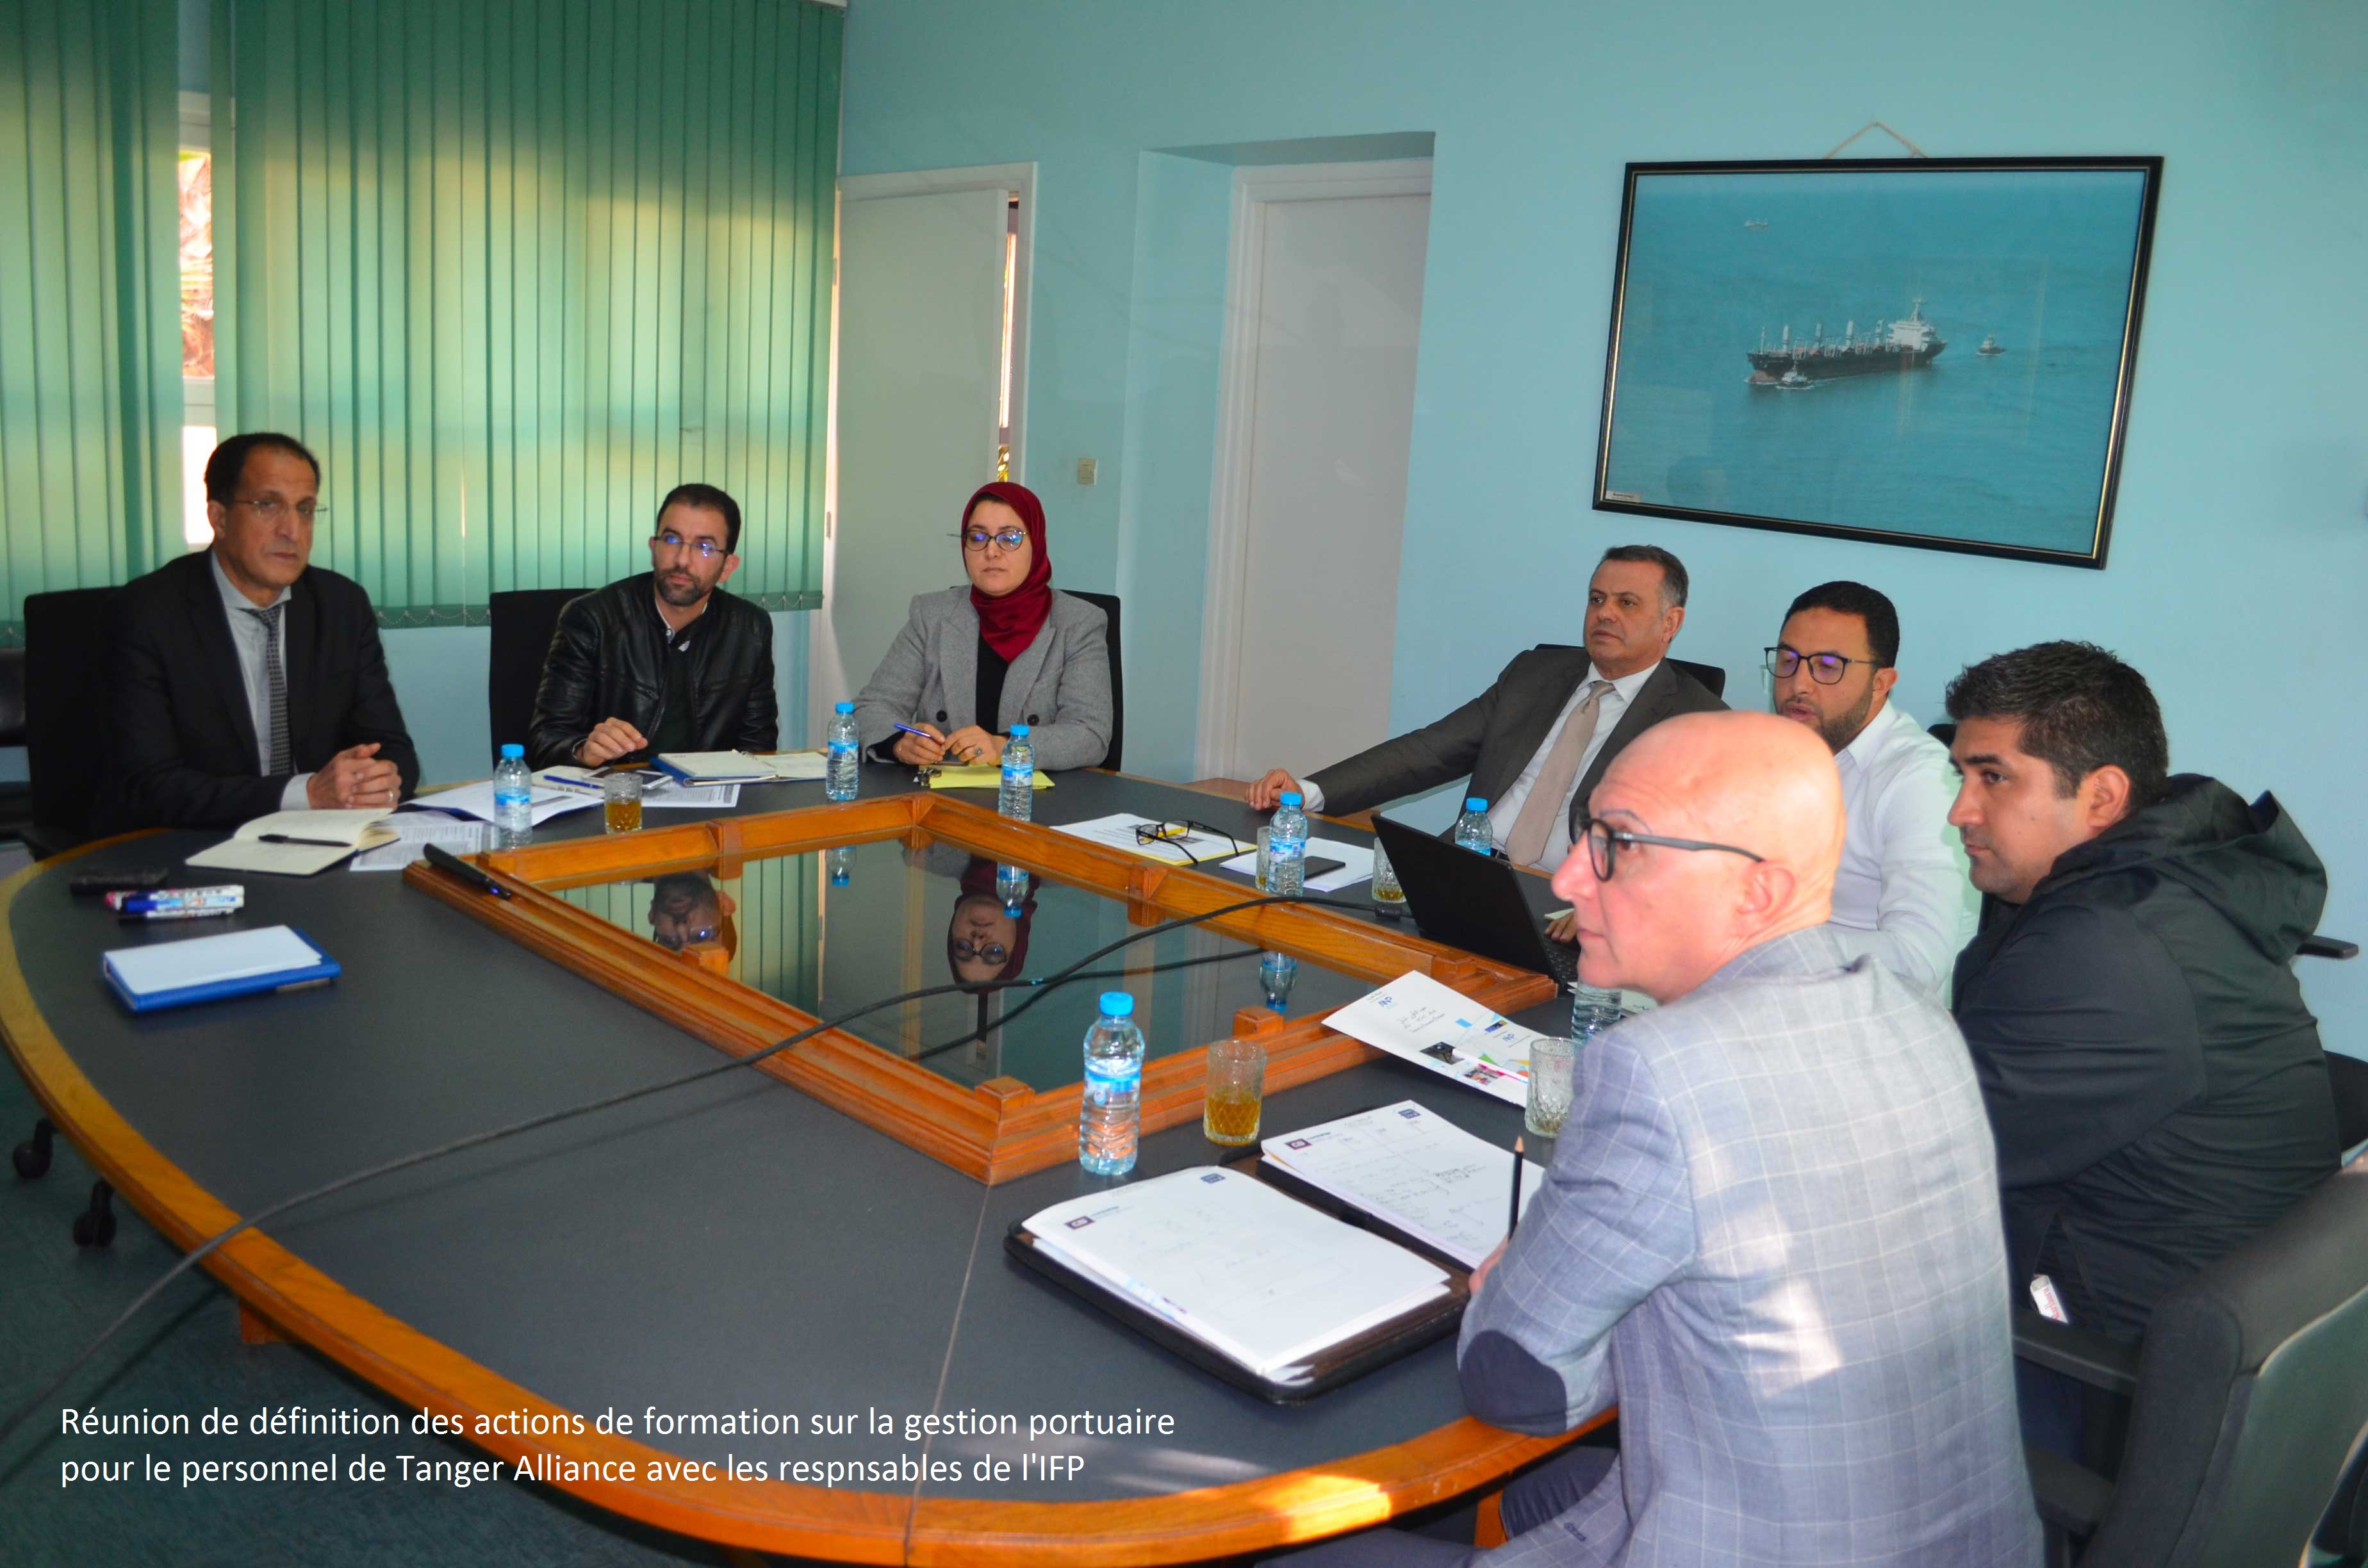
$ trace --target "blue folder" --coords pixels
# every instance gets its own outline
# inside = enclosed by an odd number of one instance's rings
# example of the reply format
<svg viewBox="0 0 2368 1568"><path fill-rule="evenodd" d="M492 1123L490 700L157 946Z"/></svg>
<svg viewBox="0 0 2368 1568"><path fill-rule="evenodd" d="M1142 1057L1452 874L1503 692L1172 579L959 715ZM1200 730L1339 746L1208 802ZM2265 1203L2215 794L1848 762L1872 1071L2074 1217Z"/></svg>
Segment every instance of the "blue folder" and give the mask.
<svg viewBox="0 0 2368 1568"><path fill-rule="evenodd" d="M319 985L334 980L342 972L339 964L302 931L290 926L279 926L111 950L103 956L102 974L122 1003L134 1014L159 1011L219 999ZM242 940L262 937L283 931L312 954L313 960L264 971L217 979L202 978L203 960L212 953L223 954L222 969L244 967L233 959ZM173 958L199 960L193 966L199 973L184 984L141 987L137 974L126 975L124 968L140 969L142 956L159 956L159 949L171 949ZM217 944L195 952L183 950L203 944ZM128 958L129 966L118 964Z"/></svg>

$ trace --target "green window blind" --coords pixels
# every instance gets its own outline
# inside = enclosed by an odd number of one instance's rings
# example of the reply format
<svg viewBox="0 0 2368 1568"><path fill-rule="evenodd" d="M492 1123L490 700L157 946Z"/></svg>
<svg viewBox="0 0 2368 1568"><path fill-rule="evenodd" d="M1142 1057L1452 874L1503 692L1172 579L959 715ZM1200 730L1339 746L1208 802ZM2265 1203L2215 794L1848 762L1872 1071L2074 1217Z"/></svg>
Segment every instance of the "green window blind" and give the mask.
<svg viewBox="0 0 2368 1568"><path fill-rule="evenodd" d="M21 601L29 593L122 582L180 552L181 352L177 267L176 16L173 0L61 5L51 0L0 0L0 510L5 512L0 641L21 641Z"/></svg>
<svg viewBox="0 0 2368 1568"><path fill-rule="evenodd" d="M745 512L734 591L774 609L818 605L842 12L802 0L213 0L217 402L223 430L283 428L313 446L325 470L313 560L360 581L388 625L479 620L489 591L596 585L644 569L656 502L677 483L705 480L732 493Z"/></svg>

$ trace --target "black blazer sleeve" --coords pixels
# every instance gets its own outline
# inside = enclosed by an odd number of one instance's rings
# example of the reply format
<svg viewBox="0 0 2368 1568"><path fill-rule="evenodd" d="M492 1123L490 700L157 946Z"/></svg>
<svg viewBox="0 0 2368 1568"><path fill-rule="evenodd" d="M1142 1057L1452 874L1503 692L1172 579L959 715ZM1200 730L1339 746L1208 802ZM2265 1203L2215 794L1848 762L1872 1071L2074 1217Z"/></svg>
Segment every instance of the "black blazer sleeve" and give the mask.
<svg viewBox="0 0 2368 1568"><path fill-rule="evenodd" d="M742 751L761 752L775 750L779 744L778 701L773 654L773 624L770 614L758 609L751 619L757 653L734 745Z"/></svg>
<svg viewBox="0 0 2368 1568"><path fill-rule="evenodd" d="M1323 791L1326 812L1336 816L1351 813L1466 777L1473 773L1507 680L1504 673L1488 689L1435 722L1393 738L1308 776L1308 779Z"/></svg>
<svg viewBox="0 0 2368 1568"><path fill-rule="evenodd" d="M598 696L601 639L594 609L595 595L585 595L563 607L545 661L529 726L528 744L529 766L539 768L572 762L575 749L599 722L593 711Z"/></svg>
<svg viewBox="0 0 2368 1568"><path fill-rule="evenodd" d="M111 824L120 829L155 827L231 827L277 810L288 778L215 771L189 754L176 719L176 684L186 682L199 664L199 650L186 646L172 603L158 604L161 595L127 592L117 597L110 612L113 745L111 763L116 798Z"/></svg>

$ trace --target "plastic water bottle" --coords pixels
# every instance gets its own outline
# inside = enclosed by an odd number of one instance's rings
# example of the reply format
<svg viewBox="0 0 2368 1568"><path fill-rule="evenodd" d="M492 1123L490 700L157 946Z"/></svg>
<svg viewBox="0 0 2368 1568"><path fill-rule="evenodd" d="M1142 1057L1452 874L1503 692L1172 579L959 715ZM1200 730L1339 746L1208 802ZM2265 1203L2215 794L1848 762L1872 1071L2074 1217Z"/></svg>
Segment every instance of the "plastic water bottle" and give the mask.
<svg viewBox="0 0 2368 1568"><path fill-rule="evenodd" d="M1144 1035L1132 1019L1134 1003L1131 994L1114 991L1102 994L1099 1017L1084 1038L1084 1077L1079 1130L1079 1163L1086 1171L1099 1175L1123 1175L1136 1164L1139 1130L1141 1074L1146 1048Z"/></svg>
<svg viewBox="0 0 2368 1568"><path fill-rule="evenodd" d="M828 884L834 888L843 888L851 885L851 871L854 851L852 846L841 846L825 849L824 858Z"/></svg>
<svg viewBox="0 0 2368 1568"><path fill-rule="evenodd" d="M1262 952L1259 972L1267 1006L1276 1012L1286 1012L1298 971L1298 960L1287 954L1271 949Z"/></svg>
<svg viewBox="0 0 2368 1568"><path fill-rule="evenodd" d="M1573 1006L1570 1038L1575 1050L1583 1050L1588 1042L1619 1024L1625 1016L1620 991L1573 983Z"/></svg>
<svg viewBox="0 0 2368 1568"><path fill-rule="evenodd" d="M493 780L496 846L514 847L526 844L532 835L531 773L527 767L523 744L510 743L502 744Z"/></svg>
<svg viewBox="0 0 2368 1568"><path fill-rule="evenodd" d="M1031 820L1035 765L1028 724L1014 724L1002 754L998 812L1006 819L1025 823Z"/></svg>
<svg viewBox="0 0 2368 1568"><path fill-rule="evenodd" d="M1485 856L1493 856L1494 845L1487 815L1488 802L1477 796L1465 800L1463 811L1455 823L1452 836L1457 846Z"/></svg>
<svg viewBox="0 0 2368 1568"><path fill-rule="evenodd" d="M1029 875L1024 869L1014 865L997 864L996 882L996 895L1007 915L1017 916L1021 914L1030 885Z"/></svg>
<svg viewBox="0 0 2368 1568"><path fill-rule="evenodd" d="M1305 856L1309 827L1303 807L1303 795L1295 790L1281 793L1279 805L1269 823L1269 861L1267 892L1271 895L1297 897L1304 892Z"/></svg>
<svg viewBox="0 0 2368 1568"><path fill-rule="evenodd" d="M837 803L857 799L860 763L857 729L852 702L837 702L827 732L825 789L826 799Z"/></svg>

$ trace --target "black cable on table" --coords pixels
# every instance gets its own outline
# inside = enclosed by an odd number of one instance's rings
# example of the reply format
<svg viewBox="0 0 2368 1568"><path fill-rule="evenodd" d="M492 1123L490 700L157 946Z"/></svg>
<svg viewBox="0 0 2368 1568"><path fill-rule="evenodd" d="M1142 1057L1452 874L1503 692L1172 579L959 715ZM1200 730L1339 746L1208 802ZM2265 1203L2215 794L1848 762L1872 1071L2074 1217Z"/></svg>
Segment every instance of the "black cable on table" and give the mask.
<svg viewBox="0 0 2368 1568"><path fill-rule="evenodd" d="M1246 909L1285 903L1356 909L1365 907L1360 902L1291 895L1264 895L1146 927L1098 949L1054 973L1034 980L954 983L917 989L878 1000L794 1033L755 1052L655 1083L518 1120L387 1160L272 1203L199 1243L138 1296L38 1392L0 1421L0 1442L4 1442L39 1409L43 1408L85 1364L168 1286L220 1247L250 1229L316 1200L380 1177L511 1137L751 1066L814 1036L887 1008L951 993L979 994L1024 987L1037 993L1005 1017L1005 1023L1058 986L1082 976L1088 965L1138 942ZM1171 967L1185 967L1211 960L1207 957L1178 961Z"/></svg>

